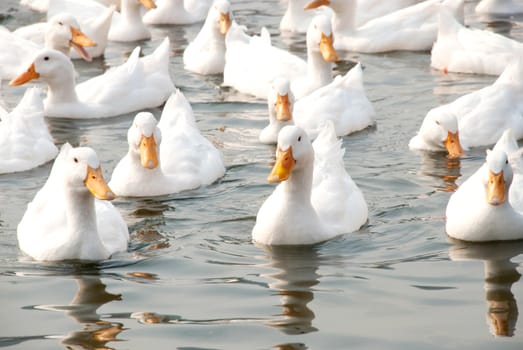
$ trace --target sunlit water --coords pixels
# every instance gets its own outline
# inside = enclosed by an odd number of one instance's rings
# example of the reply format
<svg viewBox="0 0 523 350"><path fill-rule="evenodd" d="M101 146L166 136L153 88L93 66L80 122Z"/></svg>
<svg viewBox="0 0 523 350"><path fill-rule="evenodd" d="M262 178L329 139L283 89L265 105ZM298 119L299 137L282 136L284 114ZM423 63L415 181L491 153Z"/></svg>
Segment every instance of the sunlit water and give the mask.
<svg viewBox="0 0 523 350"><path fill-rule="evenodd" d="M17 246L16 227L29 201L45 181L52 164L21 173L0 176L0 347L25 349L94 348L136 349L430 349L522 349L522 326L518 327L518 307L523 291L518 271L523 261L523 242L466 246L450 242L445 233L444 211L450 194L484 161L484 149L473 149L460 161L448 161L445 155L409 152L407 145L429 109L494 82L495 77L445 74L429 69L430 53L348 54L335 70L344 74L358 59L365 65L364 78L367 92L377 111L375 127L344 138L346 168L364 193L370 209L368 223L360 230L314 247L265 249L250 242L257 209L275 187L265 182L273 160L274 147L257 143L257 135L267 122L266 103L221 87L222 76L203 77L183 71L182 53L201 25L153 27L153 40L139 43L148 54L168 35L172 45L171 76L193 105L199 128L223 153L227 169L225 177L211 186L175 195L136 200L120 199L115 201L133 234L129 251L97 264L37 263L23 256ZM107 178L127 149L126 133L134 114L101 120L47 120L57 144L89 145L97 151ZM304 36L280 37L278 26L284 8L276 1L232 1L237 21L257 34L262 26L268 27L276 44L305 57ZM89 63L74 61L82 80L101 73L109 66L123 63L135 44L111 44L104 59ZM17 0L2 1L2 23L12 29L44 17L19 6ZM520 40L523 36L520 17L498 21L493 29ZM13 88L2 82L0 101L10 109L17 104L27 86ZM472 11L475 1L467 4L467 23L477 27L487 27ZM159 118L160 108L151 111Z"/></svg>

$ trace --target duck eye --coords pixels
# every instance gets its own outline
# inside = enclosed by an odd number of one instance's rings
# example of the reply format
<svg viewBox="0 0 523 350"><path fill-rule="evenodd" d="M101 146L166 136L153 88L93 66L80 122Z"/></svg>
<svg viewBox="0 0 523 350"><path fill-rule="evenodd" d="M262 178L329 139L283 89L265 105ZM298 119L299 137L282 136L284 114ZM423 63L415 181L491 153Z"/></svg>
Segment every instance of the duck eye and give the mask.
<svg viewBox="0 0 523 350"><path fill-rule="evenodd" d="M46 61L50 60L49 59L49 56L45 56L44 59Z"/></svg>
<svg viewBox="0 0 523 350"><path fill-rule="evenodd" d="M437 125L441 125L440 124L439 120L435 120L435 122Z"/></svg>
<svg viewBox="0 0 523 350"><path fill-rule="evenodd" d="M76 157L73 159L75 163L78 163L78 159Z"/></svg>
<svg viewBox="0 0 523 350"><path fill-rule="evenodd" d="M508 164L509 163L508 160L508 158L505 163Z"/></svg>
<svg viewBox="0 0 523 350"><path fill-rule="evenodd" d="M301 140L301 136L299 136L297 140L300 142Z"/></svg>
<svg viewBox="0 0 523 350"><path fill-rule="evenodd" d="M59 21L58 23L59 25L63 25L63 22Z"/></svg>

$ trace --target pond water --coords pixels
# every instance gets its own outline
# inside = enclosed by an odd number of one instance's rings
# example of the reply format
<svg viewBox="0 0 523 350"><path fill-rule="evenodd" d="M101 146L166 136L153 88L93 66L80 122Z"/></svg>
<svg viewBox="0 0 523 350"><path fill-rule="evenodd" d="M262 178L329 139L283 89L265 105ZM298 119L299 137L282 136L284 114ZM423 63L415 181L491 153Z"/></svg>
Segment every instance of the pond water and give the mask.
<svg viewBox="0 0 523 350"><path fill-rule="evenodd" d="M259 144L256 136L268 121L266 102L220 87L222 76L203 77L183 70L182 52L199 30L199 24L188 26L152 26L153 40L139 43L147 55L168 35L174 55L170 63L172 79L192 104L200 131L222 151L227 169L226 176L211 186L170 196L114 201L128 224L132 237L129 251L97 264L39 263L25 257L18 249L16 227L31 199L47 178L51 163L23 173L0 175L0 347L26 349L148 349L349 349L522 349L523 343L522 321L518 319L518 304L523 300L523 286L519 279L523 261L523 243L466 245L450 242L445 232L445 208L452 191L484 162L485 148L473 149L460 160L449 161L444 154L427 154L408 151L407 144L429 109L492 83L496 77L450 74L430 70L430 54L404 52L370 55L347 53L335 72L344 73L357 61L363 62L365 87L377 113L375 127L343 138L346 168L365 195L369 208L369 222L360 230L316 246L267 249L251 243L251 232L258 208L275 187L265 182L273 160L274 146ZM89 145L98 152L106 178L127 149L126 134L135 113L102 120L46 120L57 144ZM285 8L277 1L231 1L237 21L256 33L265 25L272 32L274 44L306 57L304 35L281 36L277 27ZM97 75L111 66L124 62L136 44L110 44L105 58L89 63L74 61L81 80ZM17 0L3 0L0 9L3 24L12 29L44 18L19 5ZM523 41L522 17L498 20L489 28ZM27 86L13 88L2 82L0 101L9 109L16 106ZM466 5L466 22L473 27L486 28L486 24L472 12L477 0ZM162 109L151 109L158 118Z"/></svg>

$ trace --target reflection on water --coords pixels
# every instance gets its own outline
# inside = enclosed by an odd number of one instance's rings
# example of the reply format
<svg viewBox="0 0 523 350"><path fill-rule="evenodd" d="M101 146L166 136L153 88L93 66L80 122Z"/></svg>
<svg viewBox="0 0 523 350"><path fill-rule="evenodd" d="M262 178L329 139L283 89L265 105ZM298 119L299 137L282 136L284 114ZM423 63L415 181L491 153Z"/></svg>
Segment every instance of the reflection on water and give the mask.
<svg viewBox="0 0 523 350"><path fill-rule="evenodd" d="M519 280L521 275L516 268L518 264L513 263L510 259L518 255L523 253L523 241L511 242L497 242L477 244L461 242L453 240L455 244L450 248L449 255L452 260L480 260L484 262L485 285L487 308L487 323L492 334L496 336L507 336L512 337L515 331L518 315L518 309L517 302L511 290L512 285Z"/></svg>
<svg viewBox="0 0 523 350"><path fill-rule="evenodd" d="M275 272L261 276L270 279L268 286L277 293L280 299L280 304L283 310L278 319L269 321L269 325L278 329L287 334L303 334L313 332L318 330L311 324L316 314L308 307L308 303L313 300L314 296L312 287L319 283L317 271L319 264L319 257L315 247L307 247L303 246L291 247L282 246L278 247L260 246L267 254L268 261L268 266L275 268ZM286 344L282 349L304 349L295 347L296 343L291 346Z"/></svg>
<svg viewBox="0 0 523 350"><path fill-rule="evenodd" d="M443 180L439 183L433 183L433 185L438 190L446 192L454 192L457 188L456 180L461 176L461 163L460 158L450 158L443 152L420 152L422 155L422 163L418 172L428 177Z"/></svg>
<svg viewBox="0 0 523 350"><path fill-rule="evenodd" d="M69 349L112 349L107 347L107 343L117 340L117 336L123 329L123 324L115 322L110 322L102 320L96 310L105 304L115 300L121 300L121 294L113 294L106 291L106 286L101 281L99 276L75 276L74 278L77 284L77 291L69 305L42 305L34 307L39 309L64 312L82 326L82 329L69 333L62 339L62 343Z"/></svg>

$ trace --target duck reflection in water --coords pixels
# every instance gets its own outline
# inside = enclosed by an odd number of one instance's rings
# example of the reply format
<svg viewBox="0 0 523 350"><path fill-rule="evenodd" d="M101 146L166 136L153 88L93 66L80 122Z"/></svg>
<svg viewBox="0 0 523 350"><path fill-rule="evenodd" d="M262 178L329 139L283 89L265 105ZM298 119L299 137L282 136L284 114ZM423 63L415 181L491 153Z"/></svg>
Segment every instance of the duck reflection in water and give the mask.
<svg viewBox="0 0 523 350"><path fill-rule="evenodd" d="M518 281L521 275L516 268L519 265L509 260L518 255L523 254L523 241L492 242L486 243L470 243L451 239L454 244L449 251L450 258L455 261L470 260L480 260L484 262L485 285L487 306L487 323L492 334L496 336L505 336L512 337L516 328L518 313L518 308L516 300L511 290L512 284Z"/></svg>
<svg viewBox="0 0 523 350"><path fill-rule="evenodd" d="M311 324L316 314L306 305L314 299L313 287L319 283L317 271L320 259L317 250L316 246L271 246L259 245L267 254L267 258L269 261L267 265L276 269L276 271L261 276L269 279L268 285L270 289L275 291L280 298L280 304L283 310L277 319L269 321L268 325L277 328L287 334L305 334L318 330Z"/></svg>
<svg viewBox="0 0 523 350"><path fill-rule="evenodd" d="M460 158L455 158L449 157L443 152L423 152L422 161L419 172L425 176L432 178L441 179L443 183L433 184L436 190L447 192L454 192L457 188L456 180L461 176L461 165Z"/></svg>
<svg viewBox="0 0 523 350"><path fill-rule="evenodd" d="M62 343L67 349L80 349L84 350L101 349L112 349L105 344L116 340L116 336L123 330L123 324L101 320L100 316L96 312L98 308L105 304L115 300L121 300L121 294L112 294L106 291L106 285L102 283L99 276L84 275L74 277L76 281L78 288L76 293L69 305L48 305L36 306L40 309L65 312L69 316L84 327L83 329L71 332L63 338Z"/></svg>

